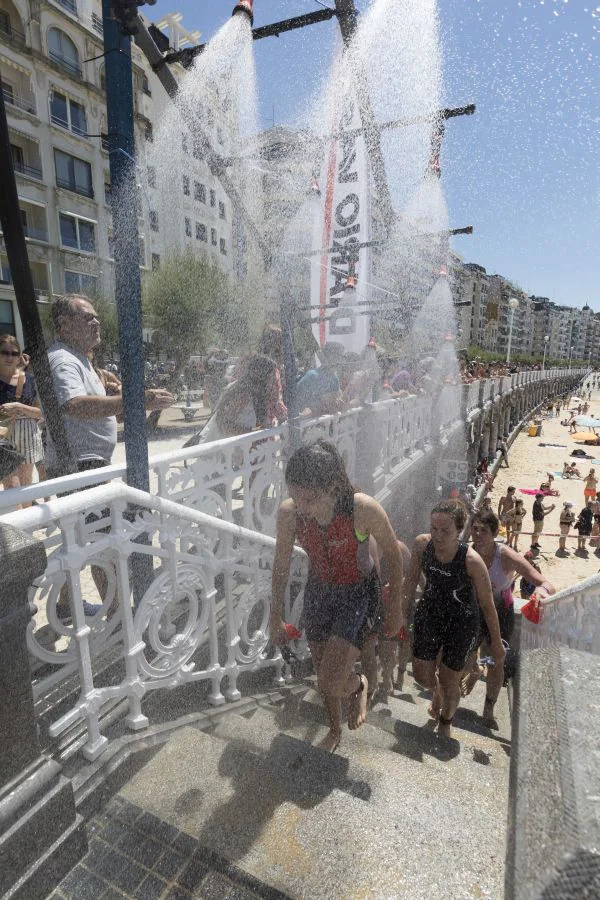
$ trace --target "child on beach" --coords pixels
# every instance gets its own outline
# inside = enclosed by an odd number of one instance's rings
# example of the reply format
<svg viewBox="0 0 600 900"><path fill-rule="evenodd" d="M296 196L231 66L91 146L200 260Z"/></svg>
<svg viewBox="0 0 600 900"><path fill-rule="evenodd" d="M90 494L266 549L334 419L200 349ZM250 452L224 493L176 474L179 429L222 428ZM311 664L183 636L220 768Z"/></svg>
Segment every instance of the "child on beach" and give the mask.
<svg viewBox="0 0 600 900"><path fill-rule="evenodd" d="M526 514L524 506L523 500L519 498L515 502L514 508L506 515L507 546L512 548L518 551L518 542L522 527L523 520Z"/></svg>
<svg viewBox="0 0 600 900"><path fill-rule="evenodd" d="M560 528L559 546L558 550L561 555L566 554L566 539L575 520L575 515L572 510L573 503L569 501L564 501L559 520Z"/></svg>

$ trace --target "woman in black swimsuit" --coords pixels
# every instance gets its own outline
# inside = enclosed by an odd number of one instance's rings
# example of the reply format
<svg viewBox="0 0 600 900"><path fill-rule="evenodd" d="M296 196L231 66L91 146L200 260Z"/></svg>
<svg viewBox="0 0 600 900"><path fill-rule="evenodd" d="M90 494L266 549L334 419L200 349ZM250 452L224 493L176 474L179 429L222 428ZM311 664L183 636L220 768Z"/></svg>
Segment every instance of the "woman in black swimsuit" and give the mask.
<svg viewBox="0 0 600 900"><path fill-rule="evenodd" d="M423 596L417 606L414 619L413 670L415 680L434 692L429 714L439 721L439 735L450 738L450 726L461 697L460 686L461 672L479 637L479 606L491 635L491 651L498 665L502 665L505 654L487 568L480 556L459 539L467 520L467 511L461 501L452 499L439 502L431 513L431 533L419 535L414 544L405 592L407 605L413 603L421 575L425 577Z"/></svg>

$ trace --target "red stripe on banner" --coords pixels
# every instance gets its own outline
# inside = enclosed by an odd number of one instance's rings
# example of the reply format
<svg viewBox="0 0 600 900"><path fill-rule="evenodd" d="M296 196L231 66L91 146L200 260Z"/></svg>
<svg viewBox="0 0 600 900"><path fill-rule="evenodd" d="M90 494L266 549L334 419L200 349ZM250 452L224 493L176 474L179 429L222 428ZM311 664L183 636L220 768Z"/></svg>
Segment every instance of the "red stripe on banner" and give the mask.
<svg viewBox="0 0 600 900"><path fill-rule="evenodd" d="M337 141L333 140L331 144L327 172L324 208L324 221L323 236L321 245L323 249L329 248L331 239L332 214L335 185L335 178L337 154ZM329 270L329 265L331 261L331 254L325 252L321 258L319 309L319 342L322 347L325 342L325 318L327 302L327 294Z"/></svg>

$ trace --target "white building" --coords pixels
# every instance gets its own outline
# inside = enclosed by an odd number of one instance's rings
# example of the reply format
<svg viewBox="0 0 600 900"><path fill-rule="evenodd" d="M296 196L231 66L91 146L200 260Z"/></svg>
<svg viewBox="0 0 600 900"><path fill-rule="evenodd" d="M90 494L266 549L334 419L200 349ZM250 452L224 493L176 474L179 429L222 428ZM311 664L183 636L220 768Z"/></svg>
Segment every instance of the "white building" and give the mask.
<svg viewBox="0 0 600 900"><path fill-rule="evenodd" d="M111 249L110 181L103 60L102 13L100 0L0 0L0 69L19 199L34 284L41 303L56 293L80 291L112 298L114 291L114 268ZM160 264L160 259L173 243L174 235L162 227L153 200L160 188L161 173L149 171L146 156L156 128L170 101L139 48L132 46L136 145L142 185L138 201L140 240L140 263L143 273ZM205 161L190 158L190 164L181 174L181 196L169 199L180 211L181 240L218 258L224 270L231 270L231 206L216 178L209 171ZM0 328L22 336L3 240L0 236ZM199 34L184 32L178 20L173 25L179 29L179 46L197 40ZM222 133L219 106L214 107L214 140ZM182 67L171 68L178 79L185 75Z"/></svg>

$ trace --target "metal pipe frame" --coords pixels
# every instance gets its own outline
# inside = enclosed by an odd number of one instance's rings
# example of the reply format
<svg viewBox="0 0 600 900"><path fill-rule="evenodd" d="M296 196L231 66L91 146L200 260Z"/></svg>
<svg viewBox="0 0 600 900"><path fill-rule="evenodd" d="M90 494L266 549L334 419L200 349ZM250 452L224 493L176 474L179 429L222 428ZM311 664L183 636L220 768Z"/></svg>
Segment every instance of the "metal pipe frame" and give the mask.
<svg viewBox="0 0 600 900"><path fill-rule="evenodd" d="M324 9L271 24L252 29L252 36L254 40L275 36L311 25L330 20L337 15L337 10L333 9ZM172 52L163 57L156 65L157 67L166 63L180 63L186 68L192 65L194 58L202 53L206 47L206 43L193 47L185 48L181 50Z"/></svg>

